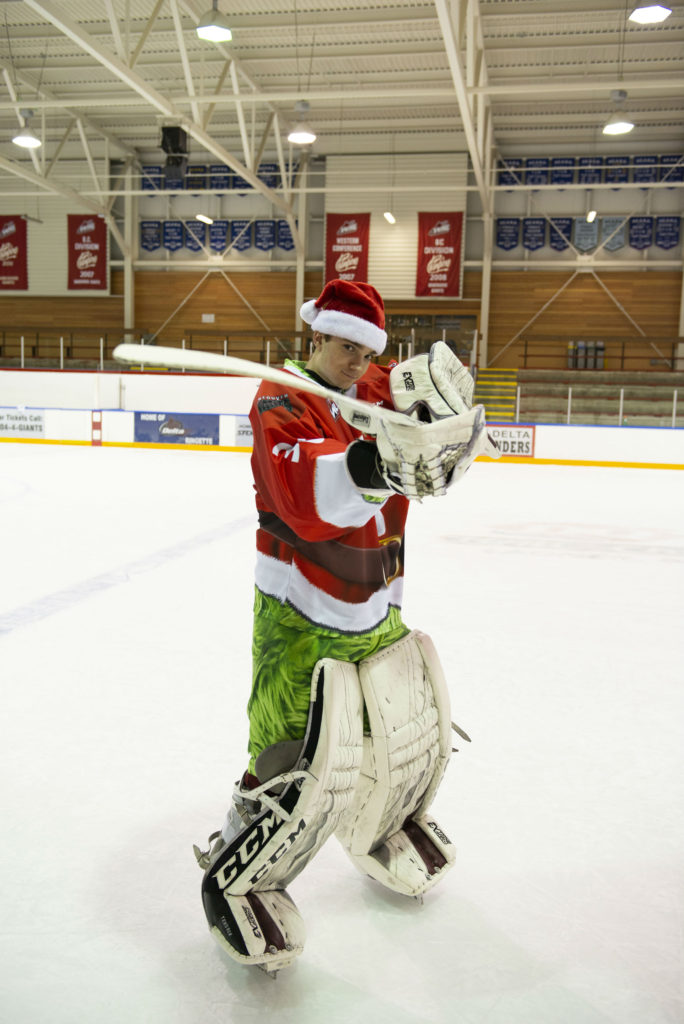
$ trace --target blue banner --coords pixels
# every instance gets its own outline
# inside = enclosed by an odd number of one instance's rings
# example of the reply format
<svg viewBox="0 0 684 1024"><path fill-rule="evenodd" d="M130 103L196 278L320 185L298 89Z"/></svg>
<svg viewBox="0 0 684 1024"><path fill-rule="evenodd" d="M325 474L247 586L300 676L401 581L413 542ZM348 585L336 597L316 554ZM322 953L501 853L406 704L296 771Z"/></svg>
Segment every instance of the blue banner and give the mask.
<svg viewBox="0 0 684 1024"><path fill-rule="evenodd" d="M604 179L607 184L618 184L627 183L629 178L629 156L612 156L605 158L605 177Z"/></svg>
<svg viewBox="0 0 684 1024"><path fill-rule="evenodd" d="M277 189L280 178L278 163L263 163L259 165L257 174L258 178L270 189Z"/></svg>
<svg viewBox="0 0 684 1024"><path fill-rule="evenodd" d="M591 223L587 222L586 217L575 217L574 236L574 246L580 252L587 252L595 248L598 243L598 232L599 224L597 219Z"/></svg>
<svg viewBox="0 0 684 1024"><path fill-rule="evenodd" d="M498 247L504 250L511 250L515 248L519 245L520 224L520 218L497 218L496 225L496 243Z"/></svg>
<svg viewBox="0 0 684 1024"><path fill-rule="evenodd" d="M196 192L206 189L208 181L207 166L205 165L194 164L187 167L185 185L186 190Z"/></svg>
<svg viewBox="0 0 684 1024"><path fill-rule="evenodd" d="M539 157L535 158L527 158L525 162L526 171L525 180L527 185L543 185L548 184L549 176L549 166L550 162L549 158Z"/></svg>
<svg viewBox="0 0 684 1024"><path fill-rule="evenodd" d="M182 221L172 220L168 220L163 223L163 245L166 250L173 251L179 250L184 245L184 230Z"/></svg>
<svg viewBox="0 0 684 1024"><path fill-rule="evenodd" d="M245 195L247 192L252 190L252 186L241 176L236 173L233 174L232 185L233 191L237 191L241 195Z"/></svg>
<svg viewBox="0 0 684 1024"><path fill-rule="evenodd" d="M551 183L560 186L574 183L574 177L576 161L574 157L554 157L551 161Z"/></svg>
<svg viewBox="0 0 684 1024"><path fill-rule="evenodd" d="M629 219L629 244L633 249L642 250L649 248L653 243L653 238L654 218L650 216L636 216Z"/></svg>
<svg viewBox="0 0 684 1024"><path fill-rule="evenodd" d="M236 219L231 221L230 228L231 248L239 252L247 250L251 248L251 221L248 219Z"/></svg>
<svg viewBox="0 0 684 1024"><path fill-rule="evenodd" d="M662 155L660 158L660 180L668 183L680 182L684 181L684 156L679 155Z"/></svg>
<svg viewBox="0 0 684 1024"><path fill-rule="evenodd" d="M210 249L216 252L222 252L226 249L227 245L229 224L228 220L215 220L209 227L209 241Z"/></svg>
<svg viewBox="0 0 684 1024"><path fill-rule="evenodd" d="M159 165L144 165L141 169L141 184L142 190L160 190L162 186L162 167Z"/></svg>
<svg viewBox="0 0 684 1024"><path fill-rule="evenodd" d="M161 220L146 220L140 222L140 247L145 251L152 252L158 250L161 246Z"/></svg>
<svg viewBox="0 0 684 1024"><path fill-rule="evenodd" d="M506 158L508 159L499 161L499 184L506 186L522 185L524 178L522 169L523 163L522 158Z"/></svg>
<svg viewBox="0 0 684 1024"><path fill-rule="evenodd" d="M603 157L580 157L579 162L578 183L586 185L599 184L602 180Z"/></svg>
<svg viewBox="0 0 684 1024"><path fill-rule="evenodd" d="M639 184L646 184L655 182L657 178L658 169L657 165L658 161L658 156L647 155L649 156L635 156L633 159L633 182Z"/></svg>
<svg viewBox="0 0 684 1024"><path fill-rule="evenodd" d="M666 250L674 248L678 246L680 241L680 218L677 214L676 216L660 216L656 217L655 230L655 242L658 247Z"/></svg>
<svg viewBox="0 0 684 1024"><path fill-rule="evenodd" d="M219 445L219 414L134 412L134 441L141 443L209 445Z"/></svg>
<svg viewBox="0 0 684 1024"><path fill-rule="evenodd" d="M287 220L282 219L277 221L277 246L282 249L288 251L292 251L294 248L294 240L292 236L291 230Z"/></svg>
<svg viewBox="0 0 684 1024"><path fill-rule="evenodd" d="M215 164L209 166L209 176L210 188L213 190L223 190L227 191L231 189L232 173L227 165L220 164Z"/></svg>
<svg viewBox="0 0 684 1024"><path fill-rule="evenodd" d="M608 216L602 218L601 229L601 237L602 247L607 251L616 251L624 247L625 243L626 223L626 218L623 216Z"/></svg>
<svg viewBox="0 0 684 1024"><path fill-rule="evenodd" d="M542 217L528 217L523 219L522 242L525 249L533 251L543 247L546 239L546 219Z"/></svg>
<svg viewBox="0 0 684 1024"><path fill-rule="evenodd" d="M203 222L193 219L185 222L185 244L187 249L196 252L202 251L206 241L206 231L207 225Z"/></svg>
<svg viewBox="0 0 684 1024"><path fill-rule="evenodd" d="M276 241L276 225L274 220L267 220L259 219L254 222L254 233L255 247L262 251L270 251L275 247Z"/></svg>
<svg viewBox="0 0 684 1024"><path fill-rule="evenodd" d="M573 222L571 217L553 217L551 221L549 232L549 244L551 248L557 251L563 251L569 247L571 236Z"/></svg>

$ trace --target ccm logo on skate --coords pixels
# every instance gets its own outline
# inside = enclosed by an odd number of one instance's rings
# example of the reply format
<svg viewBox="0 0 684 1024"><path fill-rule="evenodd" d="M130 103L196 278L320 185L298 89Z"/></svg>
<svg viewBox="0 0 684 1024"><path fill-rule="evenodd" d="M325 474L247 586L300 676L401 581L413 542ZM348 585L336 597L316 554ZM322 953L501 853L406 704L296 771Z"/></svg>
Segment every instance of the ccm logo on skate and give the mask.
<svg viewBox="0 0 684 1024"><path fill-rule="evenodd" d="M220 889L225 889L244 871L249 864L261 851L281 825L275 814L271 813L256 823L242 844L220 867L216 872L214 876ZM265 868L274 863L294 842L297 836L305 827L305 823L302 819L297 827L277 848L273 854L255 876L259 877Z"/></svg>
<svg viewBox="0 0 684 1024"><path fill-rule="evenodd" d="M430 821L426 822L426 823L430 829L434 832L437 837L443 844L447 845L451 845L451 842L442 830L438 826L436 823L437 822Z"/></svg>
<svg viewBox="0 0 684 1024"><path fill-rule="evenodd" d="M277 848L271 856L257 871L250 879L250 885L254 885L263 876L268 873L269 869L287 852L294 843L297 837L305 829L305 821L302 819L297 827Z"/></svg>

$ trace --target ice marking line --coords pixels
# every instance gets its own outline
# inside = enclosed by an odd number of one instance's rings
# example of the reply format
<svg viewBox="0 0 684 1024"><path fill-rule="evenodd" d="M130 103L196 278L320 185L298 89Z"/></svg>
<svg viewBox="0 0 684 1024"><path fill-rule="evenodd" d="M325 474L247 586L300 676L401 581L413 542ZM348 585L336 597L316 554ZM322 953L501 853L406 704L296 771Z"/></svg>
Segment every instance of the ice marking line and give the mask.
<svg viewBox="0 0 684 1024"><path fill-rule="evenodd" d="M30 625L57 612L68 609L96 594L128 582L132 576L152 571L175 559L206 545L233 535L248 527L256 528L256 516L249 515L164 548L112 570L79 582L71 586L39 598L0 616L0 637L22 627Z"/></svg>

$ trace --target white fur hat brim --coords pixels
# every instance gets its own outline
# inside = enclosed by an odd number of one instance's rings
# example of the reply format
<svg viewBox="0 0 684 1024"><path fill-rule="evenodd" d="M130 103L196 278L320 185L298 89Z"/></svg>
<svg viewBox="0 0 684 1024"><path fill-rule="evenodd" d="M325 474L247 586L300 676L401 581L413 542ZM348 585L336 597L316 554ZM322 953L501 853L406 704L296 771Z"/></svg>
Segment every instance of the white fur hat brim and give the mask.
<svg viewBox="0 0 684 1024"><path fill-rule="evenodd" d="M300 310L300 316L302 320L312 326L315 331L337 337L363 345L373 350L376 354L380 355L386 347L387 337L386 331L361 317L357 317L352 314L332 309L317 309L315 300L309 300L303 304Z"/></svg>

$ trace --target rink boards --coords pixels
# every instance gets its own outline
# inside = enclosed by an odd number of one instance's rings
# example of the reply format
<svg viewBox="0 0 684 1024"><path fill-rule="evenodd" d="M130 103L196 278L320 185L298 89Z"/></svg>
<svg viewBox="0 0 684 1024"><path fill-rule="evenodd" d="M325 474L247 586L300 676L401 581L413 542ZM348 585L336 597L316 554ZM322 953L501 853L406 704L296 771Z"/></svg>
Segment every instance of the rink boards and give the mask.
<svg viewBox="0 0 684 1024"><path fill-rule="evenodd" d="M0 374L0 440L8 442L178 448L197 450L250 452L253 439L247 414L260 381L255 379L203 374L2 370ZM684 469L684 432L683 428L490 423L490 429L503 450L502 462Z"/></svg>

